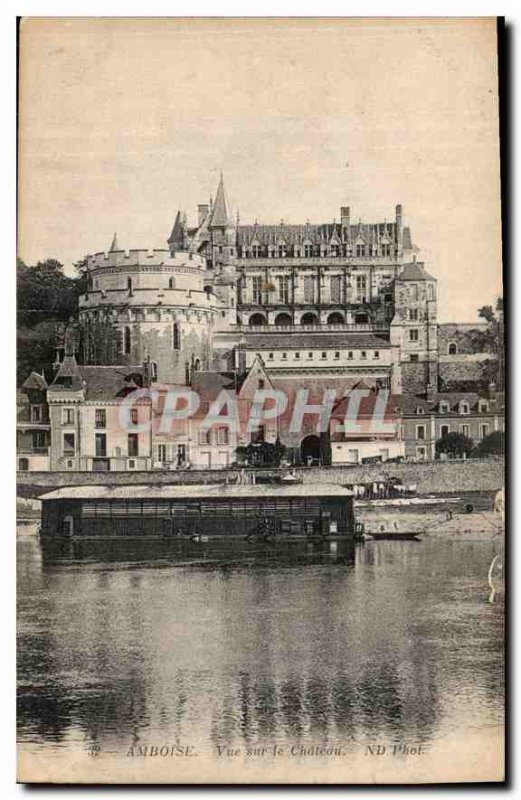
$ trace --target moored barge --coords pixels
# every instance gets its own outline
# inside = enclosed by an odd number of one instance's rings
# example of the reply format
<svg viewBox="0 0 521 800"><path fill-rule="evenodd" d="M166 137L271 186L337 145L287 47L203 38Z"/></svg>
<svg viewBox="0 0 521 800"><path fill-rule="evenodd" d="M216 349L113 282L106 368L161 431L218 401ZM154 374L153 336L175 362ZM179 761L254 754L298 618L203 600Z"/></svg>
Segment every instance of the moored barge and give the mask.
<svg viewBox="0 0 521 800"><path fill-rule="evenodd" d="M41 536L45 538L76 537L80 538L165 537L203 541L210 539L289 540L318 540L357 537L357 526L354 518L352 492L340 486L326 485L315 486L299 485L212 485L165 485L125 486L105 485L64 487L41 496L42 506Z"/></svg>

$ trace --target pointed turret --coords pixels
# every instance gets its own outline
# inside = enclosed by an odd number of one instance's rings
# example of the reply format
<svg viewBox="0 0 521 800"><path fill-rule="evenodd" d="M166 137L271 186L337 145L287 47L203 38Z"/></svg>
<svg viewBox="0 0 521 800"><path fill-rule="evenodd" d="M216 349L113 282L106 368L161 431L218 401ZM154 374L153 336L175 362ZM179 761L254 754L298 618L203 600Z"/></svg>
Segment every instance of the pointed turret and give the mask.
<svg viewBox="0 0 521 800"><path fill-rule="evenodd" d="M222 228L227 228L231 226L230 217L224 186L223 175L221 171L219 184L214 204L213 203L212 215L210 225L211 228L219 227Z"/></svg>
<svg viewBox="0 0 521 800"><path fill-rule="evenodd" d="M185 241L185 228L184 217L180 210L178 211L175 220L171 233L167 241L171 254L184 249Z"/></svg>
<svg viewBox="0 0 521 800"><path fill-rule="evenodd" d="M115 231L114 234L110 247L109 252L113 252L121 250L120 249L117 237L117 233Z"/></svg>

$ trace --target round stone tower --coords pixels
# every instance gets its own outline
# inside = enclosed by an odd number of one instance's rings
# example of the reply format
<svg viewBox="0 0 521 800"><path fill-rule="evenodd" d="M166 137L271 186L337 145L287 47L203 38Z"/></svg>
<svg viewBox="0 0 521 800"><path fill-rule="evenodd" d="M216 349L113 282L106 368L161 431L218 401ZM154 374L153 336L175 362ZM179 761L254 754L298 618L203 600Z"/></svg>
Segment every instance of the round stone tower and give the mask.
<svg viewBox="0 0 521 800"><path fill-rule="evenodd" d="M79 318L82 335L84 363L138 365L149 362L151 380L163 383L187 383L193 371L209 368L211 357L213 327L217 314L221 314L219 302L205 278L206 264L204 257L173 246L168 250L121 250L115 236L110 251L88 255L85 262L88 285L87 292L79 300Z"/></svg>

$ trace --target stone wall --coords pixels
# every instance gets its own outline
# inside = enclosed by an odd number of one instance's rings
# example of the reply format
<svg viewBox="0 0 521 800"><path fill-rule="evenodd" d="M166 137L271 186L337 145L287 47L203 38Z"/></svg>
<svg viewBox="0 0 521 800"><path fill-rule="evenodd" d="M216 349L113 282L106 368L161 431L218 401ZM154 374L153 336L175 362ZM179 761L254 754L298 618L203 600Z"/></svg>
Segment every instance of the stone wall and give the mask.
<svg viewBox="0 0 521 800"><path fill-rule="evenodd" d="M489 382L497 377L497 358L488 354L482 354L482 358L477 360L464 355L448 357L440 357L439 368L440 391L465 391L465 385L469 385L467 390L477 390L487 388Z"/></svg>
<svg viewBox="0 0 521 800"><path fill-rule="evenodd" d="M418 362L402 362L401 368L402 372L402 392L406 393L421 394L425 393L428 380L428 362L424 361Z"/></svg>
<svg viewBox="0 0 521 800"><path fill-rule="evenodd" d="M435 462L420 464L401 463L330 467L300 468L295 469L306 484L328 483L339 484L365 483L382 480L390 476L399 478L406 484L416 483L419 493L459 492L481 490L496 490L504 486L504 461L500 457L482 460L470 460L462 462ZM31 472L18 474L18 496L23 497L34 497L62 486L103 484L120 485L149 485L193 483L210 483L237 480L238 470L194 471L185 472L165 471L105 473L87 472Z"/></svg>
<svg viewBox="0 0 521 800"><path fill-rule="evenodd" d="M457 348L457 353L463 354L482 353L489 349L486 345L486 335L487 327L486 323L465 324L451 323L438 324L438 351L441 357L447 354L451 343L455 344Z"/></svg>

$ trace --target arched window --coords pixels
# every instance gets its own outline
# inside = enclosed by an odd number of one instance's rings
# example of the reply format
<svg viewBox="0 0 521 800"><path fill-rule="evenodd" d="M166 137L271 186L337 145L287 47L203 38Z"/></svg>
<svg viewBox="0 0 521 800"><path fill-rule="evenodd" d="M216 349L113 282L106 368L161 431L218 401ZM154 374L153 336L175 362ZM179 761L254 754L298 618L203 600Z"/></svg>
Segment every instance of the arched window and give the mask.
<svg viewBox="0 0 521 800"><path fill-rule="evenodd" d="M267 324L267 320L265 316L259 313L254 313L249 319L249 326L258 326Z"/></svg>
<svg viewBox="0 0 521 800"><path fill-rule="evenodd" d="M156 382L157 380L157 363L155 362L151 362L150 365L150 378L152 382Z"/></svg>
<svg viewBox="0 0 521 800"><path fill-rule="evenodd" d="M124 330L123 351L126 354L130 354L131 350L131 329L129 326L125 326Z"/></svg>
<svg viewBox="0 0 521 800"><path fill-rule="evenodd" d="M172 277L169 278L169 283L168 288L171 289L175 289L175 279Z"/></svg>
<svg viewBox="0 0 521 800"><path fill-rule="evenodd" d="M283 326L287 327L292 325L292 317L288 314L284 313L280 313L275 317L274 324L277 326Z"/></svg>
<svg viewBox="0 0 521 800"><path fill-rule="evenodd" d="M419 415L424 415L425 412L424 407L420 406L419 405L416 409L416 414Z"/></svg>
<svg viewBox="0 0 521 800"><path fill-rule="evenodd" d="M200 359L196 358L194 362L193 368L195 372L196 372L200 371L201 367L201 364Z"/></svg>
<svg viewBox="0 0 521 800"><path fill-rule="evenodd" d="M458 351L457 344L453 342L450 342L448 346L448 354L451 355L456 355Z"/></svg>
<svg viewBox="0 0 521 800"><path fill-rule="evenodd" d="M133 278L129 277L127 279L127 288L130 294L131 292L132 294L132 279Z"/></svg>
<svg viewBox="0 0 521 800"><path fill-rule="evenodd" d="M175 322L173 326L173 349L175 350L179 350L180 348L180 327L178 322Z"/></svg>

